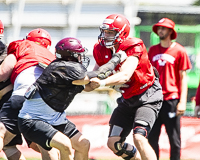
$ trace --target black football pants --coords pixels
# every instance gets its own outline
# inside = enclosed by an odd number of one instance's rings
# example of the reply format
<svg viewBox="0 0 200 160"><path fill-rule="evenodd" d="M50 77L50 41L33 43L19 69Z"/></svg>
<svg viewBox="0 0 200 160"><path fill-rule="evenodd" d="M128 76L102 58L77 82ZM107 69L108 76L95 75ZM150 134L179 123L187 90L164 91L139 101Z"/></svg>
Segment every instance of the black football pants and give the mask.
<svg viewBox="0 0 200 160"><path fill-rule="evenodd" d="M178 99L174 99L176 100L171 100L163 101L163 104L158 116L157 120L156 120L154 125L148 137L149 142L153 149L154 149L157 156L157 159L159 159L159 147L158 143L162 124L164 124L166 129L167 135L168 135L171 148L170 155L170 160L180 160L181 138L180 140L180 118L181 116L170 118L169 116L169 112L174 113L172 112L176 112L176 107L179 101Z"/></svg>

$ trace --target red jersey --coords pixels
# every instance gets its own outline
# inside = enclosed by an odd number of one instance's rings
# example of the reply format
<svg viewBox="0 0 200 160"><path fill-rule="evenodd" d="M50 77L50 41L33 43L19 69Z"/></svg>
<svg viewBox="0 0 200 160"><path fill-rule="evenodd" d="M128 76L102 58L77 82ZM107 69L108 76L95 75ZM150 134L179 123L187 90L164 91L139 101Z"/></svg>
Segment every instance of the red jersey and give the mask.
<svg viewBox="0 0 200 160"><path fill-rule="evenodd" d="M160 83L162 87L164 98L164 100L175 99L179 99L180 97L180 75L179 71L182 70L187 70L191 68L191 64L188 56L187 55L186 51L183 46L175 42L168 48L164 48L159 44L150 47L149 52L149 58L152 64L158 71L160 75Z"/></svg>
<svg viewBox="0 0 200 160"><path fill-rule="evenodd" d="M49 63L55 59L55 55L54 55L46 48L40 45L39 45L32 41L26 40L18 40L10 43L8 47L7 52L8 55L11 54L15 55L17 61L16 65L15 65L11 75L11 81L14 85L14 82L18 74L22 72L24 70L32 66L34 66L38 64L38 62L41 62L48 65Z"/></svg>
<svg viewBox="0 0 200 160"><path fill-rule="evenodd" d="M120 50L121 50L126 52L127 56L134 56L138 57L139 60L138 65L130 79L130 82L125 83L129 85L129 87L127 88L123 88L124 92L123 94L122 94L125 99L131 98L133 96L138 95L142 93L146 90L154 83L155 79L153 68L149 61L147 51L145 46L142 40L137 38L133 38L129 37L124 42L120 44L118 49L116 52ZM98 43L96 43L94 47L93 54L97 64L101 66L109 61L112 57L112 53L111 49L105 48L107 47L102 46ZM121 63L116 66L115 71L118 72L122 63Z"/></svg>

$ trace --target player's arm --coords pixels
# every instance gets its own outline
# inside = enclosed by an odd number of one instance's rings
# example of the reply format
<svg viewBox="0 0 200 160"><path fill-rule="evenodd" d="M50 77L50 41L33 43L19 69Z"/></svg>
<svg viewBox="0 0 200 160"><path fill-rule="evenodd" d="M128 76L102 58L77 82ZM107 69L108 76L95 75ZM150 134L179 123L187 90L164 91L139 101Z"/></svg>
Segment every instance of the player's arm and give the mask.
<svg viewBox="0 0 200 160"><path fill-rule="evenodd" d="M186 110L187 96L188 91L187 82L187 76L186 71L182 70L180 72L179 70L180 76L180 90L181 88L180 96L180 100L177 106L177 113L175 114L179 115L183 115L185 110Z"/></svg>
<svg viewBox="0 0 200 160"><path fill-rule="evenodd" d="M110 75L117 65L123 61L124 61L125 58L121 58L121 54L115 53L117 54L114 54L112 58L105 64L98 68L98 67L99 66L95 65L98 69L87 73L87 76L80 80L74 80L72 83L72 84L77 85L84 85L89 83L90 82L89 80L94 77L97 77L101 79L105 79L106 78ZM124 54L126 54L125 51Z"/></svg>
<svg viewBox="0 0 200 160"><path fill-rule="evenodd" d="M4 60L2 64L0 66L0 82L7 80L10 76L14 67L17 62L17 61L16 57L12 54L9 54Z"/></svg>
<svg viewBox="0 0 200 160"><path fill-rule="evenodd" d="M110 76L104 80L99 80L98 78L94 78L89 81L91 81L90 86L91 84L92 88L98 88L101 84L102 86L102 82L103 82L105 86L110 86L123 84L129 81L135 70L138 64L139 59L138 58L134 56L131 56L127 58L124 62L121 67L120 72L117 73Z"/></svg>
<svg viewBox="0 0 200 160"><path fill-rule="evenodd" d="M99 66L96 62L95 65L93 69L93 71L95 71L99 69Z"/></svg>

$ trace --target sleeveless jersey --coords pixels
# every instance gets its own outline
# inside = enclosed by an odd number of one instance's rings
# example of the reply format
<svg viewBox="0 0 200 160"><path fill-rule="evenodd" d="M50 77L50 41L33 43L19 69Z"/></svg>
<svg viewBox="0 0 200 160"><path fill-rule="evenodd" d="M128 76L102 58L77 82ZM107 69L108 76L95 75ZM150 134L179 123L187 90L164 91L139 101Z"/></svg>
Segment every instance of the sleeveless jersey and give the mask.
<svg viewBox="0 0 200 160"><path fill-rule="evenodd" d="M183 46L175 42L168 48L164 48L159 44L150 47L149 52L149 58L152 64L158 71L160 76L159 80L162 87L164 98L164 100L175 99L179 99L180 97L180 75L179 71L182 70L187 70L191 68L191 64L188 56L187 55L186 51Z"/></svg>
<svg viewBox="0 0 200 160"><path fill-rule="evenodd" d="M50 107L59 112L62 112L67 108L74 98L76 94L80 93L84 88L83 86L79 85L74 85L73 86L72 81L82 79L87 75L87 71L82 64L78 63L79 62L67 61L58 59L49 64L48 66L43 72L39 78L37 79L35 84L41 96L45 103L47 103Z"/></svg>
<svg viewBox="0 0 200 160"><path fill-rule="evenodd" d="M125 99L131 98L133 96L138 95L142 93L146 90L154 83L155 79L153 68L149 61L147 51L145 46L142 40L137 38L128 37L124 42L120 44L118 49L116 52L120 50L125 51L128 57L129 56L134 56L138 57L139 60L138 65L130 79L130 82L125 83L129 85L129 87L127 88L123 88L124 92L122 94ZM101 66L106 63L111 59L112 55L112 51L103 46L101 46L99 42L95 44L93 52L93 55L98 65ZM122 63L120 63L120 64L116 66L115 71L118 72Z"/></svg>
<svg viewBox="0 0 200 160"><path fill-rule="evenodd" d="M32 41L26 40L18 40L10 43L8 47L7 52L8 55L11 54L15 55L17 62L12 72L11 77L11 81L14 85L14 82L18 74L27 68L34 66L38 64L38 62L41 62L48 65L49 63L55 59L55 55L54 55L46 48Z"/></svg>

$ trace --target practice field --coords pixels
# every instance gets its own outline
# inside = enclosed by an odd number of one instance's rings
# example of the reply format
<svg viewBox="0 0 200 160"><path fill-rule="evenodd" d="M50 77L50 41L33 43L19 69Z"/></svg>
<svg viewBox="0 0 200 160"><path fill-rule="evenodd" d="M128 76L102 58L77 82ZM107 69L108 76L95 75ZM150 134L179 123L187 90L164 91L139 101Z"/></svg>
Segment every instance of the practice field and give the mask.
<svg viewBox="0 0 200 160"><path fill-rule="evenodd" d="M90 159L90 160L118 160L118 159ZM43 160L38 158L27 158L27 160ZM0 160L7 160L3 158L0 158ZM160 159L160 160L169 160L169 159ZM186 159L181 159L181 160L186 160ZM187 160L192 160L192 159L187 159ZM195 159L195 160L197 160ZM194 160L194 159L193 159Z"/></svg>
<svg viewBox="0 0 200 160"><path fill-rule="evenodd" d="M120 160L118 159L88 159L91 160ZM37 158L27 158L27 160L41 160L43 159ZM198 160L196 159L180 159L183 160ZM1 160L5 160L7 159L1 158L0 159ZM159 159L162 160L170 160L168 159Z"/></svg>
<svg viewBox="0 0 200 160"><path fill-rule="evenodd" d="M78 129L90 140L91 144L89 155L90 160L118 160L123 158L121 158L116 157L116 155L107 148L107 137L109 128L108 127L108 122L110 117L109 115L95 116L85 116L81 115L83 116L69 116L68 119L74 123L75 123ZM182 141L181 156L181 160L200 160L199 148L200 144L200 119L189 117L183 117L181 121L181 136ZM162 132L161 134L159 144L160 142L160 154L161 160L169 160L169 150L170 148L168 138L164 128L162 128ZM28 160L41 160L41 156L40 153L34 151L26 146L26 144L25 144L18 146L19 149L27 159ZM5 160L5 157L4 152L0 152L0 160ZM131 135L127 137L127 142L131 143L132 141L133 143L132 136L133 135Z"/></svg>

